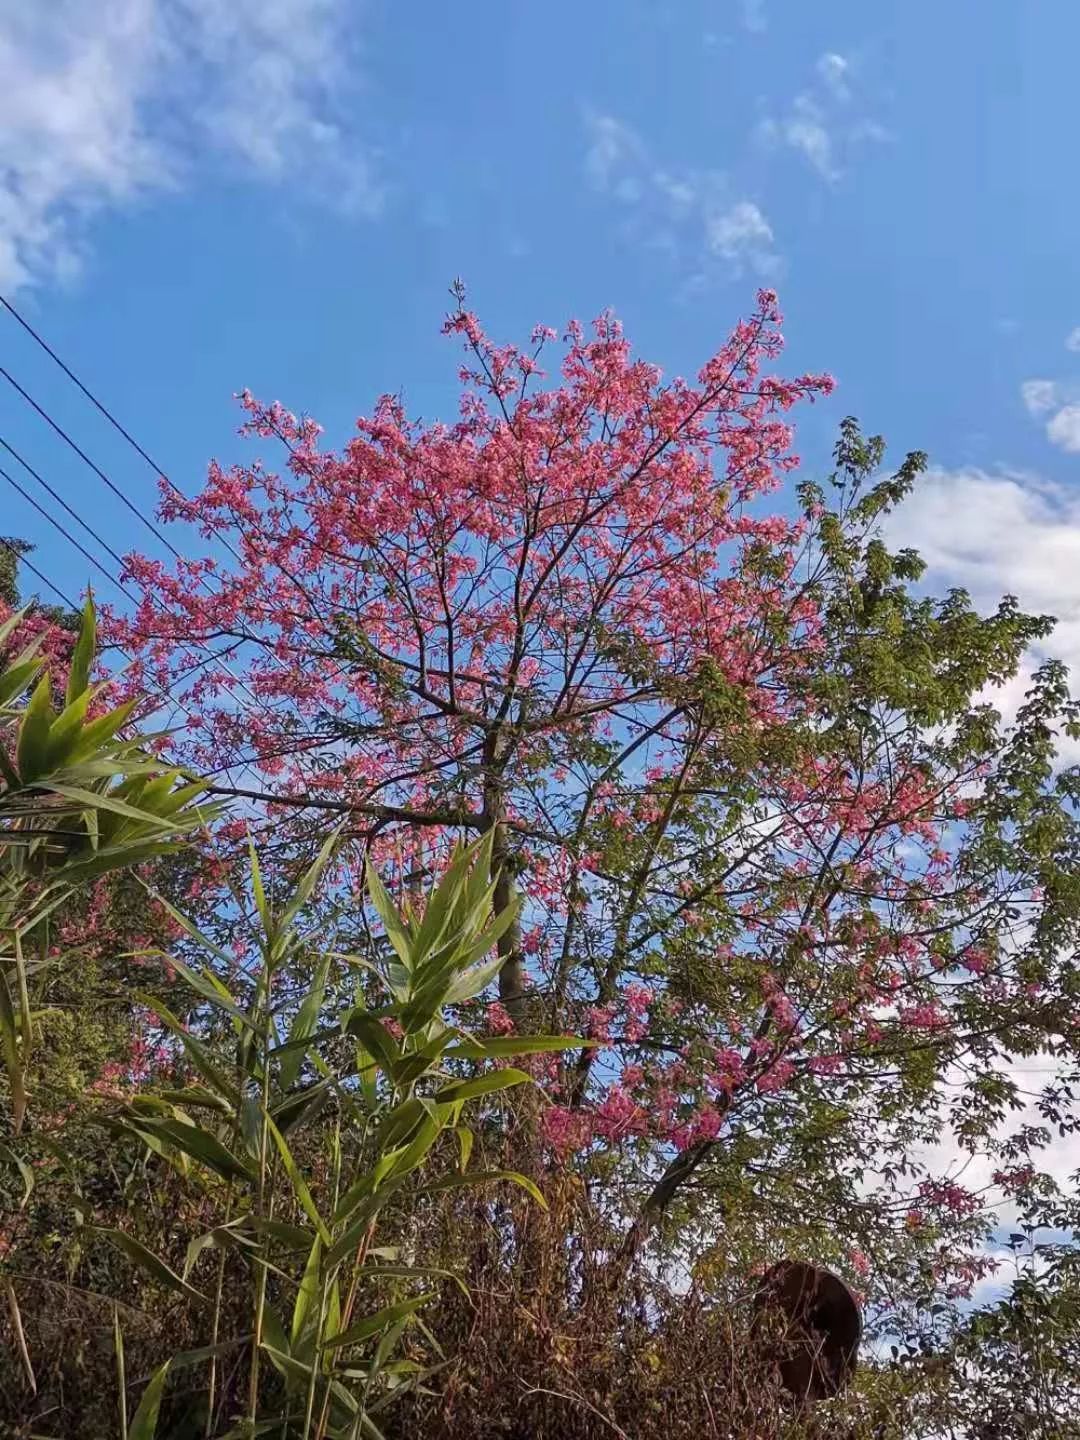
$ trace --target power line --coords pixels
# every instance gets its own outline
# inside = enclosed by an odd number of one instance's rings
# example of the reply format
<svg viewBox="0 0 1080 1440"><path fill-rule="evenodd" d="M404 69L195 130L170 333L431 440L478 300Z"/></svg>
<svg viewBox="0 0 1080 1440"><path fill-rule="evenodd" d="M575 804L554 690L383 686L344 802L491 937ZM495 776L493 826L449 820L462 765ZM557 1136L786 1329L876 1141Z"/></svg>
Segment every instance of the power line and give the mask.
<svg viewBox="0 0 1080 1440"><path fill-rule="evenodd" d="M66 604L69 609L77 612L80 608L77 603L73 601L38 569L20 550L7 539L0 537L0 545L4 546L15 559L17 565L21 563Z"/></svg>
<svg viewBox="0 0 1080 1440"><path fill-rule="evenodd" d="M71 437L27 391L10 374L4 367L0 365L0 374L90 468L155 537L161 540L177 559L182 560L182 556L172 543L141 510L80 447Z"/></svg>
<svg viewBox="0 0 1080 1440"><path fill-rule="evenodd" d="M100 561L73 536L70 531L31 495L4 468L0 466L0 477L7 481L13 488L94 566L112 583L118 587L133 603L137 603L136 597L102 565Z"/></svg>
<svg viewBox="0 0 1080 1440"><path fill-rule="evenodd" d="M0 303L75 385L166 485L186 509L192 503L132 435L6 298L0 293ZM90 468L143 524L158 538L181 564L186 563L183 556L166 536L130 499L31 395L0 365L0 374ZM68 512L101 543L123 569L124 562L35 472L30 470ZM245 682L226 668L225 672L249 697L256 707L273 720L273 715ZM207 522L209 530L242 565L244 559L222 531L211 522ZM200 585L211 595L217 594L203 573L196 576ZM311 601L294 576L288 577L310 606ZM288 668L272 650L268 654L283 670ZM29 470L24 461L0 437L0 442ZM120 581L115 581L129 598L133 599ZM209 648L205 642L197 642L204 648ZM94 561L98 568L104 570L98 561Z"/></svg>
<svg viewBox="0 0 1080 1440"><path fill-rule="evenodd" d="M24 552L4 537L0 537L0 544L13 556L17 566L22 564L72 611L78 613L81 606L62 590L29 560ZM180 699L151 681L148 686L149 691L185 715L191 723L195 723L195 716ZM199 669L219 658L217 652L210 652L207 656L175 677L173 683L178 684ZM241 760L239 764L241 769L251 774L255 773L248 762ZM116 646L120 653L128 660L133 659L121 647ZM36 508L40 509L30 496L25 496ZM26 494L16 482L11 481L20 492ZM0 470L0 474L10 480L6 473ZM77 541L71 542L81 549ZM86 555L89 559L93 560L92 556ZM111 579L107 572L103 572Z"/></svg>
<svg viewBox="0 0 1080 1440"><path fill-rule="evenodd" d="M69 515L92 536L123 570L124 562L122 558L63 498L44 478L39 472L24 459L4 437L0 434L0 444L18 463L26 472L30 474Z"/></svg>
<svg viewBox="0 0 1080 1440"><path fill-rule="evenodd" d="M127 441L153 471L185 505L191 503L165 472L113 414L81 380L42 337L1 293L0 303L33 339L51 358L116 431ZM215 527L211 526L213 532L238 561L243 559L226 538Z"/></svg>
<svg viewBox="0 0 1080 1440"><path fill-rule="evenodd" d="M110 554L123 571L126 562L117 553L78 512L71 507L45 479L0 435L0 443L18 462L63 508L85 530ZM115 577L67 531L65 527L27 493L19 483L0 467L0 474L41 514L134 604L138 605L138 600L119 578ZM249 697L256 706L268 713L245 681L226 670L230 677ZM88 458L78 446L71 442L73 449L118 493L117 488ZM31 397L26 396L36 411L52 424L48 415ZM0 366L0 374L11 381L22 395L27 393ZM183 556L166 540L171 551L183 564ZM209 649L207 642L198 642L202 648ZM215 593L203 580L204 587Z"/></svg>

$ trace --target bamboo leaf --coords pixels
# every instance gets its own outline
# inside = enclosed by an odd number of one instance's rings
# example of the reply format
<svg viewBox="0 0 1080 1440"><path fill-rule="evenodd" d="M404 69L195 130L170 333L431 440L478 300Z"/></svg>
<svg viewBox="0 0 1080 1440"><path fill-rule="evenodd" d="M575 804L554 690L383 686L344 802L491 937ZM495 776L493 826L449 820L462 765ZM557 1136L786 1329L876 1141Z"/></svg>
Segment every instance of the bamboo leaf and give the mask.
<svg viewBox="0 0 1080 1440"><path fill-rule="evenodd" d="M161 1284L188 1299L208 1304L206 1297L189 1285L161 1259L134 1237L120 1230L103 1227L96 1227L99 1233L106 1237L132 1260Z"/></svg>
<svg viewBox="0 0 1080 1440"><path fill-rule="evenodd" d="M282 918L282 929L291 925L300 911L309 901L322 874L334 851L345 823L344 820L330 833L313 862L297 886L292 899L284 911Z"/></svg>
<svg viewBox="0 0 1080 1440"><path fill-rule="evenodd" d="M96 649L96 620L92 594L88 591L83 610L79 635L70 659L64 704L68 706L88 690L90 672Z"/></svg>
<svg viewBox="0 0 1080 1440"><path fill-rule="evenodd" d="M334 1349L364 1341L381 1332L399 1320L414 1313L435 1298L435 1292L428 1293L389 1305L351 1326L345 1331L326 1340L323 1349Z"/></svg>
<svg viewBox="0 0 1080 1440"><path fill-rule="evenodd" d="M128 1432L128 1440L154 1440L162 1397L172 1361L165 1361L154 1373L142 1396Z"/></svg>
<svg viewBox="0 0 1080 1440"><path fill-rule="evenodd" d="M531 1179L517 1172L509 1170L496 1170L483 1172L471 1172L447 1175L423 1187L419 1193L425 1194L436 1193L444 1190L505 1181L513 1183L525 1190L543 1209L547 1210L547 1203L537 1186Z"/></svg>
<svg viewBox="0 0 1080 1440"><path fill-rule="evenodd" d="M474 1132L467 1126L460 1125L455 1128L455 1134L459 1142L461 1170L463 1174L467 1168L474 1144Z"/></svg>
<svg viewBox="0 0 1080 1440"><path fill-rule="evenodd" d="M598 1045L598 1041L568 1036L548 1036L509 1035L487 1037L483 1039L463 1039L445 1050L445 1059L491 1059L541 1053L558 1052Z"/></svg>
<svg viewBox="0 0 1080 1440"><path fill-rule="evenodd" d="M329 1245L331 1238L329 1230L319 1213L308 1186L298 1168L287 1143L271 1117L267 1114L266 1119L269 1131L279 1152L285 1170L301 1205L325 1245Z"/></svg>
<svg viewBox="0 0 1080 1440"><path fill-rule="evenodd" d="M214 1092L234 1107L239 1104L240 1097L237 1089L214 1063L200 1041L190 1034L167 1006L153 996L136 991L136 998L155 1013L172 1033L179 1039L192 1065Z"/></svg>
<svg viewBox="0 0 1080 1440"><path fill-rule="evenodd" d="M47 671L39 680L25 709L19 729L16 751L16 759L20 780L23 785L31 784L45 773L48 737L51 721L51 680Z"/></svg>
<svg viewBox="0 0 1080 1440"><path fill-rule="evenodd" d="M291 1327L291 1349L295 1351L302 1336L309 1317L313 1310L317 1311L320 1289L321 1260L323 1247L321 1238L317 1235L308 1257L295 1301Z"/></svg>
<svg viewBox="0 0 1080 1440"><path fill-rule="evenodd" d="M275 928L272 914L266 896L257 855L253 841L249 834L248 843L252 891L264 933L268 943L272 940Z"/></svg>
<svg viewBox="0 0 1080 1440"><path fill-rule="evenodd" d="M14 1134L19 1134L25 1113L27 1098L22 1060L19 1045L15 1014L5 974L0 968L0 1046L8 1076L12 1110L12 1129Z"/></svg>
<svg viewBox="0 0 1080 1440"><path fill-rule="evenodd" d="M367 865L367 887L376 911L383 923L387 936L406 969L412 972L412 942L409 933L403 924L395 906L375 868L369 861Z"/></svg>
<svg viewBox="0 0 1080 1440"><path fill-rule="evenodd" d="M148 1132L163 1141L178 1148L197 1162L205 1165L225 1178L251 1182L254 1178L251 1168L235 1156L216 1136L199 1126L173 1118L147 1119L139 1117L132 1124L142 1134Z"/></svg>
<svg viewBox="0 0 1080 1440"><path fill-rule="evenodd" d="M314 1033L323 1002L329 966L329 957L324 955L321 959L313 985L301 1003L289 1032L289 1043L294 1045L298 1041L306 1039ZM306 1053L303 1046L291 1050L281 1059L279 1071L279 1082L283 1090L290 1090L296 1082Z"/></svg>
<svg viewBox="0 0 1080 1440"><path fill-rule="evenodd" d="M490 1071L480 1076L443 1087L436 1094L435 1099L440 1103L451 1103L505 1090L530 1081L532 1077L525 1072L511 1066L504 1069Z"/></svg>
<svg viewBox="0 0 1080 1440"><path fill-rule="evenodd" d="M34 1188L35 1180L33 1169L18 1155L5 1144L0 1141L0 1156L7 1160L17 1170L23 1182L24 1192L19 1204L19 1210L24 1208Z"/></svg>
<svg viewBox="0 0 1080 1440"><path fill-rule="evenodd" d="M100 791L90 790L74 784L52 779L49 783L50 789L86 808L101 809L141 823L166 830L172 827L170 821L139 808L119 798L114 792L105 790Z"/></svg>
<svg viewBox="0 0 1080 1440"><path fill-rule="evenodd" d="M118 1406L120 1422L121 1440L128 1440L128 1428L125 1361L122 1332L118 1307L114 1302L113 1313L114 1350L116 1360L117 1374Z"/></svg>

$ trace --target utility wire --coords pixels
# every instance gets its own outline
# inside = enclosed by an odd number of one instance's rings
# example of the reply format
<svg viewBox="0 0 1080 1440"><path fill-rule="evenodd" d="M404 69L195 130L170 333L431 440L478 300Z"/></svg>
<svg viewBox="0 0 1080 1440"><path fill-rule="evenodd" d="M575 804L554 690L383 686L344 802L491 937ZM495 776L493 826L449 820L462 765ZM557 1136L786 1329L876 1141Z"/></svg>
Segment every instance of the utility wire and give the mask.
<svg viewBox="0 0 1080 1440"><path fill-rule="evenodd" d="M192 503L132 435L6 298L0 293L0 303L23 329L54 362L109 423L130 445L186 508ZM143 524L160 540L177 560L184 564L184 557L161 530L150 520L31 395L16 381L4 367L0 366L0 374L90 468ZM226 668L226 672L264 714L275 718L245 682ZM241 564L244 559L219 528L210 523L207 528ZM47 490L93 535L92 529L41 479ZM212 595L217 593L203 574L198 574L199 583ZM95 537L123 568L123 562L99 536ZM310 605L310 600L293 576L289 577ZM288 667L270 650L270 657L283 668ZM21 464L25 464L10 446L6 446ZM207 649L206 642L199 642Z"/></svg>
<svg viewBox="0 0 1080 1440"><path fill-rule="evenodd" d="M75 538L68 529L31 495L0 465L0 477L6 481L107 579L121 590L133 603L137 603L137 598L102 565L100 561Z"/></svg>
<svg viewBox="0 0 1080 1440"><path fill-rule="evenodd" d="M72 611L78 613L81 606L32 563L20 549L4 537L0 537L0 545L12 555L17 565L22 564ZM195 717L182 701L151 681L147 684L150 692L184 714L190 722L195 722ZM178 684L199 669L219 658L216 653L212 652L204 658L175 677L173 683ZM248 762L240 759L239 766L250 774L255 774ZM120 648L116 647L129 662L133 658ZM18 483L11 481L15 488L25 495ZM40 509L30 496L25 496L36 508ZM97 563L89 553L84 551L88 559ZM46 512L42 511L52 523L57 524ZM83 549L72 537L68 536L77 547ZM5 478L10 479L5 472L1 471ZM113 578L105 571L107 578Z"/></svg>
<svg viewBox="0 0 1080 1440"><path fill-rule="evenodd" d="M19 383L4 367L0 365L0 377L6 380L35 411L94 472L109 489L146 528L169 549L175 558L182 561L183 557L168 538L86 453L51 416Z"/></svg>
<svg viewBox="0 0 1080 1440"><path fill-rule="evenodd" d="M81 517L44 478L4 437L0 434L0 446L9 453L26 472L33 477L64 510L85 530L91 535L120 567L122 572L124 565L123 559L93 527Z"/></svg>
<svg viewBox="0 0 1080 1440"><path fill-rule="evenodd" d="M50 357L108 422L133 448L151 469L185 505L191 503L165 472L113 414L79 378L44 339L15 308L7 298L0 294L0 303L32 338ZM240 554L220 531L211 525L211 530L235 558L242 561Z"/></svg>
<svg viewBox="0 0 1080 1440"><path fill-rule="evenodd" d="M18 462L107 552L123 570L125 563L122 558L75 509L69 505L47 481L0 435L0 445L12 455ZM0 468L0 474L17 490L134 604L138 604L138 600L119 578L114 576L69 533L66 528L33 499L7 472ZM269 714L245 681L226 669L231 678L263 712ZM119 490L73 441L72 448L102 477L113 491L125 498ZM58 429L41 406L27 396L34 409ZM7 379L25 396L25 392L0 365L0 375ZM151 530L157 534L155 527L130 503L126 502ZM183 562L183 557L168 540L162 537L169 549ZM209 648L205 642L198 642L202 648Z"/></svg>
<svg viewBox="0 0 1080 1440"><path fill-rule="evenodd" d="M16 564L22 564L66 604L70 610L77 612L80 607L45 575L13 544L7 539L0 537L0 544L15 558Z"/></svg>

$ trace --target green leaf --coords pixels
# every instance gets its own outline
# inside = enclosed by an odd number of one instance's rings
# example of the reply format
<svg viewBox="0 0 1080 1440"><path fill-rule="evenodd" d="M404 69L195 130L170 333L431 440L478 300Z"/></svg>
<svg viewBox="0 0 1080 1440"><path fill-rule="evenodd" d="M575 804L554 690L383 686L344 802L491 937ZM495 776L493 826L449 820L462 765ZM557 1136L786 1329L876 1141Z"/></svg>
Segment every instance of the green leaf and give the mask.
<svg viewBox="0 0 1080 1440"><path fill-rule="evenodd" d="M455 1128L455 1134L458 1140L460 1151L460 1162L462 1174L466 1170L474 1145L474 1133L468 1126L460 1125Z"/></svg>
<svg viewBox="0 0 1080 1440"><path fill-rule="evenodd" d="M346 1256L357 1250L368 1224L372 1218L405 1183L407 1176L396 1176L385 1181L376 1193L367 1195L354 1210L355 1219L327 1252L325 1264L331 1271Z"/></svg>
<svg viewBox="0 0 1080 1440"><path fill-rule="evenodd" d="M120 1323L118 1306L114 1302L113 1309L113 1334L117 1373L118 1405L120 1420L121 1440L128 1440L128 1428L125 1361L122 1331Z"/></svg>
<svg viewBox="0 0 1080 1440"><path fill-rule="evenodd" d="M313 985L301 1003L289 1032L289 1043L294 1045L298 1041L310 1037L314 1032L324 999L326 981L329 967L329 957L325 955L321 958ZM305 1054L304 1047L297 1047L281 1058L279 1072L279 1082L283 1090L290 1090L298 1078Z"/></svg>
<svg viewBox="0 0 1080 1440"><path fill-rule="evenodd" d="M336 1078L329 1077L292 1093L272 1107L271 1114L283 1136L302 1123L309 1123L320 1114L331 1097Z"/></svg>
<svg viewBox="0 0 1080 1440"><path fill-rule="evenodd" d="M192 1239L187 1247L182 1277L186 1281L203 1251L208 1248L216 1249L237 1248L254 1245L252 1238L239 1233L240 1227L247 1223L249 1217L245 1214L234 1221L216 1227Z"/></svg>
<svg viewBox="0 0 1080 1440"><path fill-rule="evenodd" d="M410 1173L420 1165L444 1129L450 1112L450 1106L439 1106L435 1115L427 1116L410 1142L400 1149L381 1156L372 1169L373 1188L377 1188L385 1178L399 1179Z"/></svg>
<svg viewBox="0 0 1080 1440"><path fill-rule="evenodd" d="M240 1160L213 1134L199 1126L176 1119L165 1118L152 1120L139 1117L132 1124L142 1134L149 1132L227 1179L254 1181L254 1176L250 1166Z"/></svg>
<svg viewBox="0 0 1080 1440"><path fill-rule="evenodd" d="M197 972L176 956L168 952L153 952L162 955L200 996L215 1008L229 1015L237 1025L243 1026L250 1030L256 1029L251 1020L238 1008L221 983L211 972ZM201 938L196 930L193 938ZM195 928L190 927L189 934Z"/></svg>
<svg viewBox="0 0 1080 1440"><path fill-rule="evenodd" d="M414 965L420 965L443 937L452 919L459 896L468 876L468 868L473 858L473 853L469 847L461 847L447 868L433 894L429 897L413 949Z"/></svg>
<svg viewBox="0 0 1080 1440"><path fill-rule="evenodd" d="M83 727L78 742L69 759L69 763L100 758L100 752L114 737L131 716L139 702L138 697L93 720ZM150 737L143 737L144 744Z"/></svg>
<svg viewBox="0 0 1080 1440"><path fill-rule="evenodd" d="M0 673L0 706L6 706L22 694L41 669L42 662L34 657L19 663L13 664Z"/></svg>
<svg viewBox="0 0 1080 1440"><path fill-rule="evenodd" d="M445 1050L445 1059L493 1059L540 1053L556 1052L598 1045L598 1041L568 1036L546 1036L508 1035L477 1039L464 1039Z"/></svg>
<svg viewBox="0 0 1080 1440"><path fill-rule="evenodd" d="M35 1181L33 1169L19 1156L6 1145L0 1142L0 1156L7 1160L18 1171L24 1185L24 1192L18 1208L23 1209L29 1199L34 1187Z"/></svg>
<svg viewBox="0 0 1080 1440"><path fill-rule="evenodd" d="M399 915L374 866L369 861L367 865L367 887L375 909L383 923L387 936L406 969L412 972L412 943L411 938Z"/></svg>
<svg viewBox="0 0 1080 1440"><path fill-rule="evenodd" d="M503 966L503 957L496 954L491 960L461 972L446 990L444 1003L450 1005L463 1003L482 993L498 975ZM490 949L490 945L484 945L483 951Z"/></svg>
<svg viewBox="0 0 1080 1440"><path fill-rule="evenodd" d="M447 1175L423 1187L419 1193L423 1194L436 1193L444 1190L505 1181L513 1183L525 1190L546 1211L548 1206L541 1192L533 1181L520 1173L509 1170L495 1170L483 1172L471 1172Z"/></svg>
<svg viewBox="0 0 1080 1440"><path fill-rule="evenodd" d="M273 917L266 896L254 843L249 835L248 844L252 890L257 910L268 942L272 939L275 929Z"/></svg>
<svg viewBox="0 0 1080 1440"><path fill-rule="evenodd" d="M97 1226L98 1231L125 1253L159 1283L188 1299L208 1304L206 1297L189 1285L161 1259L131 1235L119 1230Z"/></svg>
<svg viewBox="0 0 1080 1440"><path fill-rule="evenodd" d="M57 771L65 764L74 748L83 725L92 694L91 690L85 690L71 702L51 724L46 749L46 765L49 771Z"/></svg>
<svg viewBox="0 0 1080 1440"><path fill-rule="evenodd" d="M21 783L25 785L31 784L45 774L48 736L51 722L51 682L49 674L45 673L40 678L25 709L19 729L16 751L17 764Z"/></svg>
<svg viewBox="0 0 1080 1440"><path fill-rule="evenodd" d="M0 968L0 1046L8 1076L11 1097L12 1115L12 1128L15 1135L20 1132L27 1102L23 1065L20 1050L14 1009L4 970Z"/></svg>
<svg viewBox="0 0 1080 1440"><path fill-rule="evenodd" d="M452 1103L504 1090L530 1081L532 1077L525 1072L512 1067L490 1071L480 1076L443 1087L436 1094L435 1099L440 1103Z"/></svg>
<svg viewBox="0 0 1080 1440"><path fill-rule="evenodd" d="M290 1347L282 1322L275 1309L268 1304L263 1307L263 1339L276 1350L285 1355L289 1355Z"/></svg>
<svg viewBox="0 0 1080 1440"><path fill-rule="evenodd" d="M30 605L25 605L19 609L12 612L0 625L0 647L2 647L24 618L30 609Z"/></svg>
<svg viewBox="0 0 1080 1440"><path fill-rule="evenodd" d="M323 872L333 853L346 822L342 821L329 835L308 870L302 878L282 916L282 929L290 926L303 907L308 903Z"/></svg>
<svg viewBox="0 0 1080 1440"><path fill-rule="evenodd" d="M379 1016L388 1016L390 1011L370 1012L356 1006L350 1014L344 1028L347 1033L361 1040L378 1065L389 1075L393 1075L395 1066L401 1057L396 1043L381 1022Z"/></svg>
<svg viewBox="0 0 1080 1440"><path fill-rule="evenodd" d="M383 1275L399 1278L429 1278L434 1276L451 1281L466 1297L470 1296L469 1288L457 1273L450 1270L432 1266L410 1266L390 1263L371 1266L365 1265L361 1272L363 1276L377 1277Z"/></svg>
<svg viewBox="0 0 1080 1440"><path fill-rule="evenodd" d="M329 1337L324 1343L324 1349L334 1349L347 1345L359 1343L381 1332L397 1321L414 1313L435 1298L435 1292L428 1292L423 1295L389 1305L337 1335Z"/></svg>
<svg viewBox="0 0 1080 1440"><path fill-rule="evenodd" d="M314 1238L312 1232L305 1227L299 1226L276 1220L264 1219L252 1216L250 1222L259 1233L267 1235L289 1250L294 1251L300 1250L309 1251Z"/></svg>
<svg viewBox="0 0 1080 1440"><path fill-rule="evenodd" d="M68 707L88 689L90 672L96 649L96 620L92 594L88 591L83 611L79 636L71 656L64 702Z"/></svg>
<svg viewBox="0 0 1080 1440"><path fill-rule="evenodd" d="M162 1397L172 1361L165 1361L153 1374L142 1396L128 1432L128 1440L154 1440Z"/></svg>
<svg viewBox="0 0 1080 1440"><path fill-rule="evenodd" d="M103 810L151 826L166 830L170 828L171 822L126 802L111 790L90 790L78 785L53 779L49 783L49 788L65 798L69 799L86 808Z"/></svg>
<svg viewBox="0 0 1080 1440"><path fill-rule="evenodd" d="M291 1349L295 1351L302 1336L309 1317L313 1311L317 1312L320 1290L321 1263L323 1246L321 1238L317 1235L310 1251L295 1301L291 1327Z"/></svg>
<svg viewBox="0 0 1080 1440"><path fill-rule="evenodd" d="M325 1245L329 1245L331 1238L329 1230L319 1213L309 1189L298 1168L286 1141L271 1117L267 1114L266 1119L269 1131L279 1152L285 1170L301 1205Z"/></svg>
<svg viewBox="0 0 1080 1440"><path fill-rule="evenodd" d="M164 1003L152 996L136 991L136 998L155 1013L166 1027L179 1039L193 1067L207 1083L212 1091L233 1107L239 1105L240 1097L238 1090L214 1063L203 1045L187 1031L178 1019Z"/></svg>

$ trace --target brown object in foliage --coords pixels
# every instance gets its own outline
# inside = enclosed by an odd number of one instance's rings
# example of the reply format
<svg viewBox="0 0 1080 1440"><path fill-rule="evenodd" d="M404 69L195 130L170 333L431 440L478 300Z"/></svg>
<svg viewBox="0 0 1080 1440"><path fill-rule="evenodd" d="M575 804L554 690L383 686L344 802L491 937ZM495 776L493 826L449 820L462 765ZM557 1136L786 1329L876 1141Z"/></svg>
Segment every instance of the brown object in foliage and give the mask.
<svg viewBox="0 0 1080 1440"><path fill-rule="evenodd" d="M769 1316L780 1324L774 1355L784 1388L800 1401L816 1401L837 1395L849 1382L855 1371L862 1330L861 1314L855 1296L841 1278L820 1267L797 1261L781 1261L765 1273L754 1302L759 1318L755 1328Z"/></svg>

